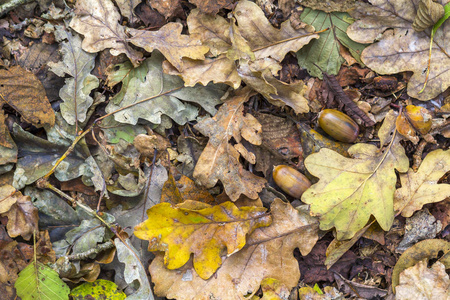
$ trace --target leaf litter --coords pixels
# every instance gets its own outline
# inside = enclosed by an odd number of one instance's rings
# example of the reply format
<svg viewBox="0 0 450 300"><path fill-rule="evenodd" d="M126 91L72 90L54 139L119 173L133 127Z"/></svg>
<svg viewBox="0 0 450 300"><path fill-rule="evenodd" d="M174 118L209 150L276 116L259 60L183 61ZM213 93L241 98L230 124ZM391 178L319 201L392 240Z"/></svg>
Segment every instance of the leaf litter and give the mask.
<svg viewBox="0 0 450 300"><path fill-rule="evenodd" d="M40 293L60 294L60 299L68 299L68 290L64 285L40 287L43 275L57 282L71 281L71 293L95 295L100 285L115 297L152 300L156 296L181 299L286 299L295 295L324 299L342 297L343 293L365 298L384 297L392 289L401 300L415 291L424 297L448 291L449 250L446 242L449 205L449 104L446 37L448 1L328 1L304 1L296 7L284 1L265 3L258 1L150 1L144 4L139 1L78 0L61 7L40 2L28 13L15 6L0 21L0 33L3 39L0 64L0 182L0 213L2 218L0 251L28 253L11 260L17 267L2 265L6 272L0 286L8 297L25 296L29 288ZM336 142L317 127L317 114L323 107L343 110L358 122L361 131L354 145ZM314 183L299 200L285 194L272 182L272 166L286 163L304 173ZM309 267L310 260L321 265L307 274L299 272ZM36 280L23 282L31 268ZM29 62L41 50L46 58ZM339 271L324 274L319 268ZM320 91L322 77L328 87Z"/></svg>

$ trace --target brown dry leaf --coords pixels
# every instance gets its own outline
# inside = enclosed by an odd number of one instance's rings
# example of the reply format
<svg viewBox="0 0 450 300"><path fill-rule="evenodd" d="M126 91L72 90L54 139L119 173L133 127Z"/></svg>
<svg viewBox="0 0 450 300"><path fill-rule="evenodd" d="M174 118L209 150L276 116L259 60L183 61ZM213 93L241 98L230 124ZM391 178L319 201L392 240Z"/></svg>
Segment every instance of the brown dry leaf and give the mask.
<svg viewBox="0 0 450 300"><path fill-rule="evenodd" d="M411 267L415 265L419 262L425 259L433 259L441 255L439 253L448 254L450 251L450 243L445 240L439 239L429 239L417 243L409 248L401 255L396 264L393 270L392 277L392 286L394 290L399 283L399 277L400 273L406 269Z"/></svg>
<svg viewBox="0 0 450 300"><path fill-rule="evenodd" d="M125 32L125 27L119 24L120 15L113 3L109 0L78 0L76 3L75 17L71 21L70 26L85 37L82 43L82 48L86 51L92 53L98 52L111 47L110 53L116 56L122 53L126 54L136 68L139 64L143 54L133 49L128 43L128 37Z"/></svg>
<svg viewBox="0 0 450 300"><path fill-rule="evenodd" d="M16 201L10 208L9 210L1 215L8 217L7 230L10 237L16 237L20 235L26 240L28 240L32 237L33 233L38 231L38 212L37 208L33 205L29 196L23 196L20 191L15 194L16 198Z"/></svg>
<svg viewBox="0 0 450 300"><path fill-rule="evenodd" d="M164 184L162 189L161 198L160 202L166 202L170 203L174 205L181 203L187 200L192 200L202 202L209 204L217 203L212 195L206 190L202 189L195 185L195 182L189 178L183 175L176 181L174 177L171 172L169 172L168 179Z"/></svg>
<svg viewBox="0 0 450 300"><path fill-rule="evenodd" d="M400 189L397 189L394 195L394 209L397 211L401 211L402 216L407 217L411 217L415 211L420 210L425 204L438 202L443 200L450 195L450 184L438 184L439 179L447 172L450 170L450 150L445 151L440 149L428 153L424 160L422 162L417 173L416 173L411 169L405 174L401 174L400 178L402 186Z"/></svg>
<svg viewBox="0 0 450 300"><path fill-rule="evenodd" d="M367 47L362 53L361 58L364 64L379 74L392 74L407 71L413 71L413 75L408 83L408 95L423 101L430 100L446 90L450 85L450 45L448 41L450 37L450 22L444 22L434 36L433 47L428 82L424 91L419 93L424 85L428 61L430 42L430 29L420 32L415 31L412 26L416 15L420 0L370 0L372 6L358 0L356 11L351 12L353 17L360 19L348 27L347 33L351 39L361 43L367 43L378 42ZM445 4L448 0L439 0L438 3Z"/></svg>
<svg viewBox="0 0 450 300"><path fill-rule="evenodd" d="M166 19L174 15L178 10L182 10L181 4L180 0L150 0L149 2L152 8L156 9L160 14L164 15Z"/></svg>
<svg viewBox="0 0 450 300"><path fill-rule="evenodd" d="M441 263L437 262L430 268L427 267L427 260L422 260L416 264L416 265L405 270L400 275L400 282L396 289L396 300L423 299L450 299L450 280L448 275L445 270L445 266Z"/></svg>
<svg viewBox="0 0 450 300"><path fill-rule="evenodd" d="M139 19L136 15L134 11L134 9L143 1L139 0L115 0L115 1L119 8L122 15L122 16L127 17L130 24L134 24L139 21Z"/></svg>
<svg viewBox="0 0 450 300"><path fill-rule="evenodd" d="M206 280L201 279L194 271L191 264L177 270L168 270L163 265L162 255L158 255L149 268L155 287L155 293L160 296L179 299L209 299L213 298L218 300L237 299L247 299L258 290L263 278L273 278L278 280L289 289L297 285L300 275L298 264L292 253L298 247L302 255L308 255L318 239L318 232L317 221L306 212L296 210L289 203L285 203L279 199L275 199L271 207L273 222L269 227L256 229L249 237L246 246L238 252L228 257L223 259L223 263L214 276Z"/></svg>
<svg viewBox="0 0 450 300"><path fill-rule="evenodd" d="M20 197L19 192L12 186L8 184L7 184L0 186L0 214L2 214L8 212L12 206L13 205L17 202L17 198Z"/></svg>
<svg viewBox="0 0 450 300"><path fill-rule="evenodd" d="M197 163L193 175L197 182L207 188L214 187L218 180L222 182L225 191L232 201L236 201L242 193L252 199L256 199L264 186L266 180L257 176L250 172L244 169L239 161L240 153L229 141L233 138L238 146L244 139L254 145L261 145L261 126L257 120L250 114L244 115L244 109L243 105L254 92L248 87L238 91L221 106L214 117L205 119L195 125L195 129L199 130L202 134L210 138Z"/></svg>
<svg viewBox="0 0 450 300"><path fill-rule="evenodd" d="M4 227L0 227L1 232L0 237L6 235L0 242L0 255L2 259L0 261L0 291L3 299L15 299L15 293L14 284L18 277L18 273L28 265L28 261L33 258L33 251L27 251L26 247L28 245L9 239L4 231Z"/></svg>
<svg viewBox="0 0 450 300"><path fill-rule="evenodd" d="M227 9L231 9L233 4L237 0L189 0L190 3L194 4L198 7L201 12L208 14L217 14L219 10L223 8Z"/></svg>
<svg viewBox="0 0 450 300"><path fill-rule="evenodd" d="M37 127L42 127L46 125L53 126L55 122L55 114L47 98L45 90L41 83L34 74L19 66L13 66L7 70L3 69L0 70L0 80L2 83L0 87L0 104L6 103L20 113L25 120Z"/></svg>
<svg viewBox="0 0 450 300"><path fill-rule="evenodd" d="M309 7L315 10L321 10L327 13L336 12L334 11L345 12L351 10L355 8L355 0L330 0L326 1L318 0L304 0L300 2L304 6Z"/></svg>
<svg viewBox="0 0 450 300"><path fill-rule="evenodd" d="M279 64L288 52L297 51L312 40L319 37L309 25L295 30L289 20L282 23L280 29L273 27L259 6L250 1L240 1L233 12L235 18L230 23L222 17L206 15L195 9L189 16L187 21L191 34L210 48L210 53L216 58L209 58L205 61L182 59L187 68L182 72L168 64L164 64L164 71L170 74L181 76L189 87L199 83L206 85L209 81L225 83L235 88L239 87L241 80L240 76L245 79L247 84L257 89L261 93L273 104L279 106L289 105L294 108L297 113L301 113L309 111L306 100L302 94L303 83L288 85L278 80L274 77L281 68ZM235 61L242 63L241 70L236 71L237 67ZM252 71L246 70L246 64L252 63ZM234 25L236 19L238 26Z"/></svg>
<svg viewBox="0 0 450 300"><path fill-rule="evenodd" d="M240 1L233 12L238 24L239 29L242 35L248 42L257 59L269 58L269 57L281 62L287 53L291 51L296 52L313 39L319 38L319 35L314 33L314 29L311 25L304 28L294 29L289 20L282 23L280 29L273 27L258 5L250 1Z"/></svg>
<svg viewBox="0 0 450 300"><path fill-rule="evenodd" d="M192 39L190 36L181 34L183 28L182 24L172 22L163 26L157 31L138 30L130 28L128 32L132 37L128 40L135 45L151 52L155 49L159 50L165 57L178 71L182 72L184 69L182 58L184 57L192 59L201 60L205 58L204 54L206 54L209 50L207 46L203 46L199 40Z"/></svg>
<svg viewBox="0 0 450 300"><path fill-rule="evenodd" d="M221 255L225 253L229 256L241 250L246 244L246 236L257 228L269 226L272 220L270 214L266 213L266 207L238 207L230 201L219 205L213 206L197 201L187 201L173 208L170 203L160 203L147 210L148 219L135 227L134 234L138 238L149 241L149 251L165 251L164 263L168 269L176 269L185 265L193 253L193 263L196 273L203 279L209 279L222 264Z"/></svg>
<svg viewBox="0 0 450 300"><path fill-rule="evenodd" d="M0 110L0 146L2 146L8 148L13 148L14 146L14 142L11 137L9 130L5 123L6 117L2 110L1 112Z"/></svg>
<svg viewBox="0 0 450 300"><path fill-rule="evenodd" d="M235 62L228 59L226 55L224 53L218 57L213 59L209 58L202 60L183 59L184 72L179 72L176 68L166 61L163 62L163 69L165 73L172 75L178 75L183 78L185 86L194 86L197 82L205 86L211 81L215 83L224 83L236 89L238 89L241 84L241 79L236 69Z"/></svg>
<svg viewBox="0 0 450 300"><path fill-rule="evenodd" d="M228 21L222 17L202 13L197 9L192 10L187 19L187 23L191 37L201 40L203 45L208 46L211 54L216 57L223 53L226 53L231 46L230 34Z"/></svg>
<svg viewBox="0 0 450 300"><path fill-rule="evenodd" d="M293 108L297 114L309 112L308 100L303 96L305 87L302 81L290 84L285 83L275 78L272 73L268 68L262 68L258 66L260 64L248 64L242 61L238 69L238 73L244 82L262 95L271 103L276 106L282 107L287 105Z"/></svg>

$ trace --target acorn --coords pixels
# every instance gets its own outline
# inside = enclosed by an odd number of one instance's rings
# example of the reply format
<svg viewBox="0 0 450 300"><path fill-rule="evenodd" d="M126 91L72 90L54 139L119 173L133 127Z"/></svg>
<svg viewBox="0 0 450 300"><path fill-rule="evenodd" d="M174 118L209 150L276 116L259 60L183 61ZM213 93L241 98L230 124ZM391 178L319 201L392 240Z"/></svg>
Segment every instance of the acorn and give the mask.
<svg viewBox="0 0 450 300"><path fill-rule="evenodd" d="M318 121L321 128L329 135L338 141L349 143L353 143L356 139L359 133L359 127L355 121L345 114L337 110L333 109L325 109L319 113Z"/></svg>
<svg viewBox="0 0 450 300"><path fill-rule="evenodd" d="M406 116L414 128L423 135L428 133L430 131L432 123L432 116L429 111L425 108L419 106L410 105L406 106L405 111Z"/></svg>
<svg viewBox="0 0 450 300"><path fill-rule="evenodd" d="M285 165L278 165L273 168L273 178L278 187L279 187L287 194L295 198L299 199L304 192L311 186L311 182L301 173L295 169L289 166Z"/></svg>

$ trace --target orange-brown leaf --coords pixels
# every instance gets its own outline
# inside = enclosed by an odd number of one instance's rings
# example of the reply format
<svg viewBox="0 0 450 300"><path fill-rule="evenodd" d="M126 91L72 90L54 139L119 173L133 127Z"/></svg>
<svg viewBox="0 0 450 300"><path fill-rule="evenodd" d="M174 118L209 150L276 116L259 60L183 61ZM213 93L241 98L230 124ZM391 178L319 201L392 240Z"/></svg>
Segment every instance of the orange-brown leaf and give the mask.
<svg viewBox="0 0 450 300"><path fill-rule="evenodd" d="M19 112L26 121L31 123L37 127L42 127L45 125L53 126L55 122L55 114L47 98L45 90L42 84L36 76L32 73L19 66L14 66L6 70L0 70L0 80L2 83L0 90L1 95L0 99L0 103L6 103Z"/></svg>
<svg viewBox="0 0 450 300"><path fill-rule="evenodd" d="M238 150L228 142L233 138L238 145L245 139L252 144L257 145L261 145L261 126L257 120L250 114L244 115L244 109L243 105L253 93L249 88L244 88L238 92L235 96L227 100L225 104L221 106L217 113L214 117L205 119L198 123L195 127L199 131L210 138L196 165L193 176L202 185L208 188L213 187L219 179L224 186L225 191L232 201L236 201L242 193L252 199L258 198L258 192L262 190L266 181L263 179L244 169L239 160L241 155Z"/></svg>

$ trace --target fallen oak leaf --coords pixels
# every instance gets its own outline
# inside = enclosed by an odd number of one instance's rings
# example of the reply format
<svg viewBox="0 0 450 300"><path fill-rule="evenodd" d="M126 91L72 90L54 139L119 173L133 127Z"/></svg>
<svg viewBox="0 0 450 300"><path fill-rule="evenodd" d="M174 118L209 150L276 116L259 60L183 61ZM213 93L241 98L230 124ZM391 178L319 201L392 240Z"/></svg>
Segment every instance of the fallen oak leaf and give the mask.
<svg viewBox="0 0 450 300"><path fill-rule="evenodd" d="M361 53L362 62L379 74L392 74L407 71L413 71L413 75L408 83L408 95L423 101L432 99L447 89L450 85L450 48L448 41L450 37L450 22L445 22L435 34L432 47L433 53L430 63L430 72L426 88L420 93L425 81L427 68L431 34L431 29L419 32L412 29L420 0L405 1L379 0L370 0L371 6L364 3L357 3L356 10L349 13L354 17L360 19L348 27L347 32L350 38L359 43L367 43L378 42L369 46ZM440 0L439 3L444 4L448 2L447 0Z"/></svg>
<svg viewBox="0 0 450 300"><path fill-rule="evenodd" d="M232 201L236 201L242 193L252 199L257 199L259 190L260 192L264 186L265 180L244 169L239 160L241 154L238 149L230 144L230 140L233 138L239 146L243 138L254 145L261 145L261 126L257 120L250 114L244 115L244 109L243 105L254 92L247 87L236 92L236 94L225 101L214 117L205 119L196 124L194 128L198 130L204 135L210 138L207 145L200 156L195 168L193 175L197 182L207 188L211 188L216 184L219 179L222 183L225 191Z"/></svg>
<svg viewBox="0 0 450 300"><path fill-rule="evenodd" d="M406 174L401 174L400 177L402 187L396 190L394 197L394 209L404 217L411 217L415 211L420 210L425 204L438 202L443 200L450 195L450 184L438 184L438 180L450 169L450 150L445 151L440 149L428 153L424 160L422 162L417 173L416 173L410 168Z"/></svg>
<svg viewBox="0 0 450 300"><path fill-rule="evenodd" d="M237 27L232 19L231 23L219 16L210 16L203 14L196 10L188 16L188 26L192 35L200 39L203 44L209 46L211 54L217 57L204 60L194 60L186 58L181 59L187 68L182 72L168 63L164 63L164 71L169 74L181 76L188 87L198 83L205 85L211 81L216 83L221 82L228 84L236 89L240 86L242 77L247 79L246 83L252 85L253 88L258 88L256 82L271 81L262 88L274 91L263 95L273 104L279 106L289 105L293 107L298 114L309 111L306 101L299 93L299 84L292 86L286 85L275 78L277 70L270 68L271 74L265 74L266 79L262 79L258 76L239 69L235 61L250 60L251 63L258 62L255 66L264 67L266 60L273 61L278 65L289 51L297 51L312 40L320 37L310 25L295 30L289 20L282 23L280 29L273 27L259 6L250 1L240 1L234 10L233 15L238 23ZM264 69L255 69L252 73L264 72ZM249 77L254 77L251 81Z"/></svg>
<svg viewBox="0 0 450 300"><path fill-rule="evenodd" d="M82 43L82 48L86 51L92 53L98 52L111 47L110 53L116 56L124 52L134 65L138 66L140 61L143 57L142 53L135 50L128 44L128 37L125 32L125 28L118 23L121 17L117 9L110 0L79 0L76 4L75 17L71 20L70 25L74 30L84 35L84 39Z"/></svg>
<svg viewBox="0 0 450 300"><path fill-rule="evenodd" d="M430 268L426 267L428 263L426 259L419 262L414 266L407 269L400 273L400 280L399 285L395 287L396 299L400 300L415 299L449 299L450 295L450 279L445 270L445 266L439 261L435 263Z"/></svg>
<svg viewBox="0 0 450 300"><path fill-rule="evenodd" d="M72 77L65 80L65 84L58 93L64 102L60 104L61 113L66 122L73 126L77 122L85 122L87 112L95 100L89 95L93 89L97 88L99 84L99 79L90 73L93 69L95 65L95 54L87 53L81 49L81 38L78 34L73 35L61 28L57 29L58 35L67 36L67 41L61 42L60 50L63 59L57 63L49 62L50 70L60 77L64 77L68 75Z"/></svg>
<svg viewBox="0 0 450 300"><path fill-rule="evenodd" d="M307 211L298 210L279 199L275 199L271 206L271 212L273 221L270 226L256 229L248 238L247 245L237 253L223 259L222 265L217 271L215 275L206 280L202 279L193 269L191 261L179 270L169 270L163 266L163 256L158 254L149 267L152 280L155 284L155 295L182 300L187 299L248 299L257 292L264 278L273 278L278 280L289 289L296 286L300 277L298 262L293 255L294 249L298 248L303 256L307 255L318 240L318 231L317 220L309 215Z"/></svg>
<svg viewBox="0 0 450 300"><path fill-rule="evenodd" d="M165 251L164 263L168 269L176 269L182 267L189 259L192 252L194 254L193 265L198 275L204 279L210 278L222 263L220 256L222 252L226 247L228 256L240 250L246 243L246 235L250 233L257 228L271 225L271 217L263 207L244 207L238 208L231 202L227 202L214 206L195 201L188 201L173 208L170 203L160 203L147 210L148 219L135 227L134 235L141 239L149 240L149 251Z"/></svg>
<svg viewBox="0 0 450 300"><path fill-rule="evenodd" d="M172 22L165 25L156 31L136 30L129 27L127 31L132 37L127 40L137 46L143 48L149 52L151 52L155 49L159 50L174 67L181 72L184 70L182 59L184 57L192 59L204 60L204 56L210 49L206 46L202 45L200 41L192 38L190 36L181 34L183 27L180 23L174 23Z"/></svg>
<svg viewBox="0 0 450 300"><path fill-rule="evenodd" d="M334 151L327 149L322 149L317 153L308 156L305 160L305 166L312 175L320 178L319 182L311 186L302 196L302 201L311 205L311 213L319 218L321 230L326 230L336 227L338 240L351 239L357 231L364 227L372 214L385 232L390 229L394 218L393 198L397 179L395 169L402 173L408 171L409 161L404 149L399 143L400 138L395 128L395 122L396 116L394 112L390 111L378 133L380 140L380 148L373 145L360 143L349 148L348 152L352 158L346 158ZM382 147L387 144L386 148Z"/></svg>

